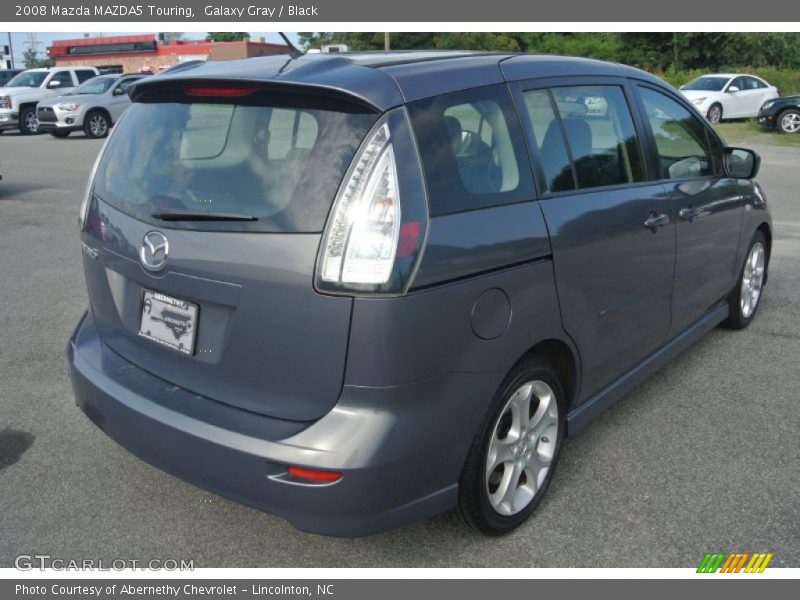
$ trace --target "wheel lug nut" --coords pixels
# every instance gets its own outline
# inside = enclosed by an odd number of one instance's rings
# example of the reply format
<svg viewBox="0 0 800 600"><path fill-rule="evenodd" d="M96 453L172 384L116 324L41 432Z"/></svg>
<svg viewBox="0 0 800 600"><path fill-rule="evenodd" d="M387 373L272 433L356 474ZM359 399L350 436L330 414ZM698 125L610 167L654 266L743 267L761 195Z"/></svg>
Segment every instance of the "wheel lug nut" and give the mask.
<svg viewBox="0 0 800 600"><path fill-rule="evenodd" d="M546 444L547 443L550 441L548 437L544 436L541 438L541 442Z"/></svg>

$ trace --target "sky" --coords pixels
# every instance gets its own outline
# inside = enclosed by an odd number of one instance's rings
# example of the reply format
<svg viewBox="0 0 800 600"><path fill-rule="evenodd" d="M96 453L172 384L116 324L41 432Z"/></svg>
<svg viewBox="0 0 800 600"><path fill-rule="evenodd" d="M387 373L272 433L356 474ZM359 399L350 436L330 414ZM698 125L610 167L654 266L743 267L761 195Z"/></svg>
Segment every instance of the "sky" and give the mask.
<svg viewBox="0 0 800 600"><path fill-rule="evenodd" d="M53 40L60 39L69 39L83 37L83 32L37 32L36 37L39 42L38 48L40 57L46 57L46 48L52 44ZM23 68L22 54L27 47L25 43L29 34L21 32L14 32L10 34L17 68ZM252 38L265 37L268 42L283 43L277 32L249 32ZM91 37L102 35L106 36L119 35L134 35L138 33L155 33L151 32L126 32L117 34L113 32L86 32ZM188 39L197 38L202 38L206 35L201 32L187 32L184 37ZM0 45L8 45L8 39L9 33L3 31L0 35ZM293 44L298 44L297 32L285 32Z"/></svg>

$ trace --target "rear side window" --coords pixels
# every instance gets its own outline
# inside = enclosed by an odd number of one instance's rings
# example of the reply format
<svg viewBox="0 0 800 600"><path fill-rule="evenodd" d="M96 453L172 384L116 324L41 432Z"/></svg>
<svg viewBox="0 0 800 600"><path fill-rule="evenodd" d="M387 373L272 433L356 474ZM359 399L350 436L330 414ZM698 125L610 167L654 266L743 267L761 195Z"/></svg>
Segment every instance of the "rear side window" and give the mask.
<svg viewBox="0 0 800 600"><path fill-rule="evenodd" d="M642 153L627 103L621 87L609 86L581 86L554 88L552 91L574 165L578 187L582 189L640 182L645 180Z"/></svg>
<svg viewBox="0 0 800 600"><path fill-rule="evenodd" d="M530 119L534 141L539 151L540 162L544 173L546 189L551 192L556 192L575 189L575 185L571 162L565 145L560 123L553 107L550 94L547 90L532 90L524 93L525 107Z"/></svg>
<svg viewBox="0 0 800 600"><path fill-rule="evenodd" d="M706 129L700 120L679 103L665 95L649 88L640 87L639 91L648 121L652 130L658 157L659 174L661 178L668 179L708 176L713 175L714 169Z"/></svg>
<svg viewBox="0 0 800 600"><path fill-rule="evenodd" d="M198 210L252 216L257 221L200 222L171 222L169 227L287 232L318 232L322 229L339 185L362 140L376 119L376 115L357 111L352 113L315 109L204 103L135 103L117 125L98 169L94 190L97 196L131 216L157 224L152 213L168 210Z"/></svg>
<svg viewBox="0 0 800 600"><path fill-rule="evenodd" d="M490 86L453 93L419 101L408 106L419 147L428 189L431 216L435 216L529 200L533 199L532 178L519 129L519 124L506 86Z"/></svg>
<svg viewBox="0 0 800 600"><path fill-rule="evenodd" d="M76 74L79 84L91 78L96 76L96 74L93 70L82 69L80 70L76 70Z"/></svg>

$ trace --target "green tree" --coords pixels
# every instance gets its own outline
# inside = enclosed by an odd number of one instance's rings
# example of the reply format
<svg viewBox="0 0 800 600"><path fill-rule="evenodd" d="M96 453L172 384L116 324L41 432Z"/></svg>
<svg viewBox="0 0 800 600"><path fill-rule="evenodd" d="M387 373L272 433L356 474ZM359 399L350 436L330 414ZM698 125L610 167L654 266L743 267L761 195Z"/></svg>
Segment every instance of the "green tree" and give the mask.
<svg viewBox="0 0 800 600"><path fill-rule="evenodd" d="M208 36L211 41L216 42L228 42L249 40L250 35L246 32L209 32Z"/></svg>
<svg viewBox="0 0 800 600"><path fill-rule="evenodd" d="M23 61L26 69L35 68L54 66L54 60L47 58L43 59L39 58L37 50L32 47L28 47L23 53Z"/></svg>
<svg viewBox="0 0 800 600"><path fill-rule="evenodd" d="M593 32L579 33L529 32L521 35L523 43L521 48L527 52L549 53L574 55L609 60L618 60L621 53L621 42L618 33Z"/></svg>

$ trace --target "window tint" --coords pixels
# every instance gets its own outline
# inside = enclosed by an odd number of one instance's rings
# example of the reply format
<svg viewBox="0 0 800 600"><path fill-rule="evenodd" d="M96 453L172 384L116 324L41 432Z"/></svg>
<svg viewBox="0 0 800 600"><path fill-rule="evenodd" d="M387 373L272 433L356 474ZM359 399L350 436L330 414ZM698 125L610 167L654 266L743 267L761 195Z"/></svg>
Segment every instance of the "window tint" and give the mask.
<svg viewBox="0 0 800 600"><path fill-rule="evenodd" d="M134 217L153 222L152 214L159 210L199 210L249 215L258 218L253 222L202 223L182 222L170 226L262 231L321 232L339 185L361 142L377 117L370 113L262 106L201 103L134 103L119 122L98 168L94 191L103 200Z"/></svg>
<svg viewBox="0 0 800 600"><path fill-rule="evenodd" d="M644 180L643 160L633 123L622 89L617 86L577 86L553 89L553 94L566 136L574 164L579 189L640 182Z"/></svg>
<svg viewBox="0 0 800 600"><path fill-rule="evenodd" d="M53 75L50 81L58 81L61 83L61 87L73 87L73 82L71 74L69 71L60 71Z"/></svg>
<svg viewBox="0 0 800 600"><path fill-rule="evenodd" d="M660 177L670 179L713 175L714 170L706 130L702 122L679 103L665 95L648 88L639 88L648 121L652 129L659 160Z"/></svg>
<svg viewBox="0 0 800 600"><path fill-rule="evenodd" d="M96 76L96 74L93 70L81 69L75 72L79 83L83 83L83 82Z"/></svg>
<svg viewBox="0 0 800 600"><path fill-rule="evenodd" d="M140 78L128 78L130 79L125 79L120 82L118 86L118 89L122 90L123 92L127 92L128 87L133 83L139 79Z"/></svg>
<svg viewBox="0 0 800 600"><path fill-rule="evenodd" d="M409 110L420 151L427 183L432 216L488 207L533 199L532 180L519 128L519 124L506 86L489 86L436 97L412 103Z"/></svg>
<svg viewBox="0 0 800 600"><path fill-rule="evenodd" d="M571 163L567 153L559 121L553 108L549 92L545 90L534 90L524 92L525 109L529 115L534 141L539 151L540 162L544 173L545 180L544 185L548 191L555 192L574 189L575 186Z"/></svg>
<svg viewBox="0 0 800 600"><path fill-rule="evenodd" d="M115 80L112 78L99 76L101 77L93 78L80 85L74 90L73 94L77 95L100 94L104 93L113 85Z"/></svg>
<svg viewBox="0 0 800 600"><path fill-rule="evenodd" d="M755 78L751 77L743 77L744 85L742 89L751 90L760 89L767 87L762 82Z"/></svg>

